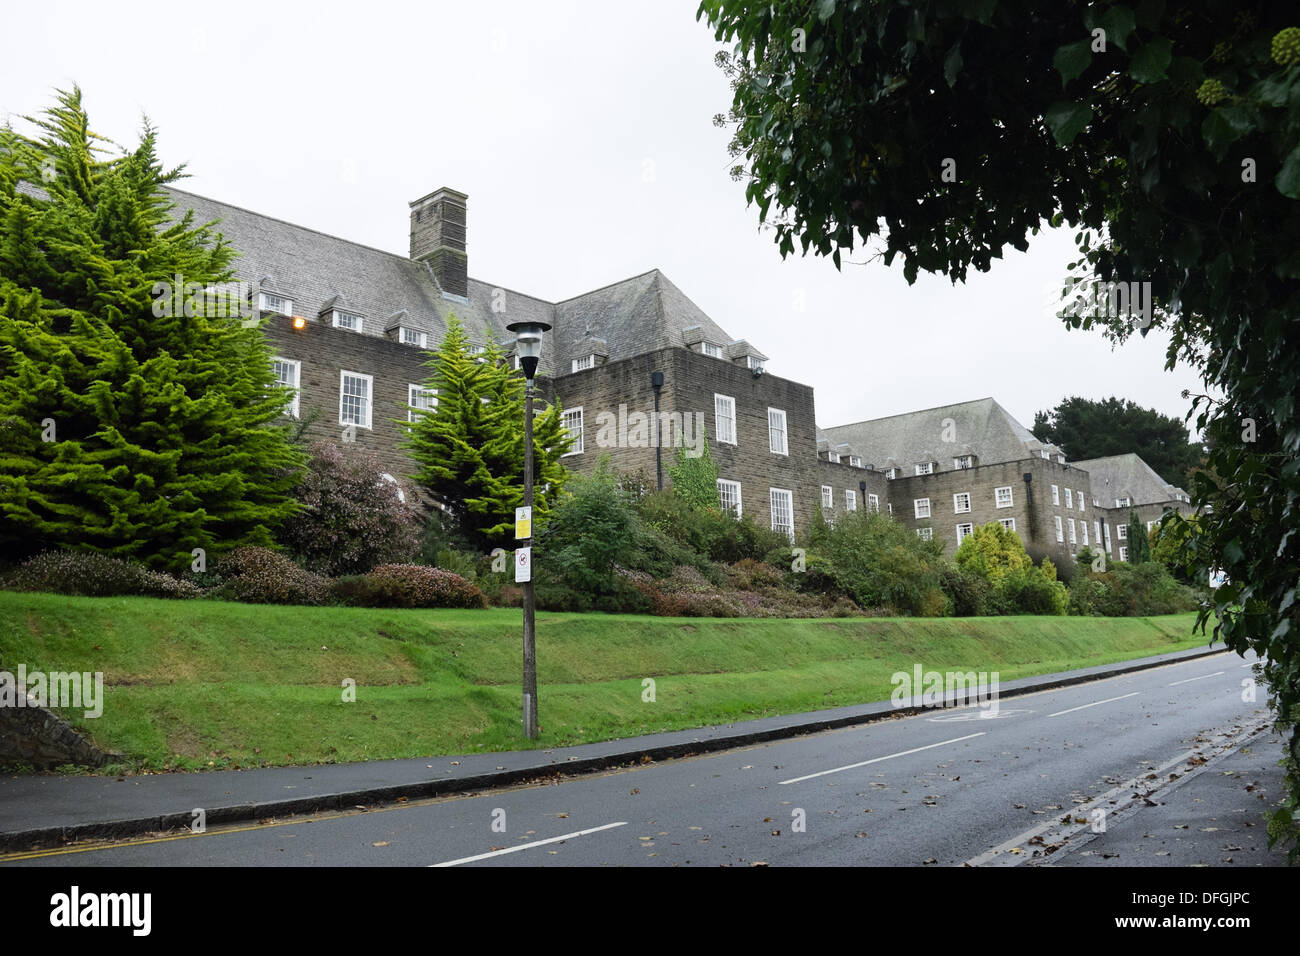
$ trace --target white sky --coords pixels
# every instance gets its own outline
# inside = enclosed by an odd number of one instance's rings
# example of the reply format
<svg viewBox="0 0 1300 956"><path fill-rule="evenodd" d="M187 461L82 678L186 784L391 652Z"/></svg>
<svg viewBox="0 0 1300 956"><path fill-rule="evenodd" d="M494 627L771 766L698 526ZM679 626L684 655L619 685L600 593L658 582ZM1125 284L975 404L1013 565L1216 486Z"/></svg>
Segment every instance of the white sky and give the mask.
<svg viewBox="0 0 1300 956"><path fill-rule="evenodd" d="M31 3L10 6L3 15L6 55L0 63L0 114L32 114L53 103L54 88L80 84L95 131L133 146L144 114L158 127L163 164L189 166L181 188L405 256L408 246L408 202L444 185L468 192L469 270L477 279L555 301L658 267L726 330L768 354L771 373L814 386L819 425L829 426L992 395L1025 424L1067 395L1120 396L1181 418L1189 408L1178 392L1200 385L1192 370L1163 371L1166 336L1158 332L1113 350L1098 332L1070 331L1043 306L1043 290L1074 256L1071 232L1041 233L1025 255L1009 249L990 274L974 274L963 287L924 274L909 288L900 264L835 267L813 256L783 261L729 172L728 132L710 121L731 102L727 81L712 61L718 47L705 23L695 21L696 0L356 3L263 1L259 3Z"/></svg>

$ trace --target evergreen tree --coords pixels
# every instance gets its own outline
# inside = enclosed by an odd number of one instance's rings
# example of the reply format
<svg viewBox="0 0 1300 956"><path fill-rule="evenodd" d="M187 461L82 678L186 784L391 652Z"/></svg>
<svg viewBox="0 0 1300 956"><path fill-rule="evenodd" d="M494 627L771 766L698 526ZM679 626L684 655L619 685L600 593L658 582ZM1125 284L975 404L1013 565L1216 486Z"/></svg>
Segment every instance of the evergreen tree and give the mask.
<svg viewBox="0 0 1300 956"><path fill-rule="evenodd" d="M195 547L210 553L242 544L271 545L273 530L297 508L288 494L299 458L276 427L291 395L275 386L262 332L203 302L202 290L231 281L232 252L208 225L195 226L191 212L175 222L163 186L181 177L182 168L164 172L156 157L156 134L146 123L136 150L105 160L104 139L91 132L78 89L73 88L39 118L25 118L38 129L34 138L0 128L0 513L0 547L13 556L57 546L139 559L156 568L190 566Z"/></svg>
<svg viewBox="0 0 1300 956"><path fill-rule="evenodd" d="M415 476L472 547L483 550L513 544L514 509L523 504L524 413L524 375L510 368L500 347L491 340L482 356L470 356L463 325L451 315L446 336L427 364L431 374L424 387L436 391L437 408L408 425L407 447L418 466ZM534 431L534 522L541 523L562 492L567 473L559 457L571 447L558 402L546 408L535 398Z"/></svg>
<svg viewBox="0 0 1300 956"><path fill-rule="evenodd" d="M706 439L702 445L702 453L695 457L688 456L685 446L678 448L676 464L669 469L672 490L675 495L693 509L720 508L719 492L717 483L718 473L716 465L711 457L708 444Z"/></svg>
<svg viewBox="0 0 1300 956"><path fill-rule="evenodd" d="M1127 527L1128 547L1128 563L1135 565L1144 563L1151 560L1151 551L1148 533L1144 524L1140 520L1136 511L1131 509Z"/></svg>

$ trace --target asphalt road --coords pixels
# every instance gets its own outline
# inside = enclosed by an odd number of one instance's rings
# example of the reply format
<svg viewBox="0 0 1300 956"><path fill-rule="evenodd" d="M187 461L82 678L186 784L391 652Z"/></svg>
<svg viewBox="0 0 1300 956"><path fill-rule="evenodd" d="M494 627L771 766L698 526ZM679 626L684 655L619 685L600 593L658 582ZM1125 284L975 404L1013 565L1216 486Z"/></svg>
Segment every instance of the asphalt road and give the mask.
<svg viewBox="0 0 1300 956"><path fill-rule="evenodd" d="M1105 680L1008 699L993 713L980 707L946 710L714 754L507 790L159 837L73 847L10 859L9 865L95 866L354 865L430 866L643 865L953 865L1021 862L1008 846L1077 813L1090 818L1098 797L1104 810L1136 780L1153 789L1186 752L1267 722L1266 694L1261 687L1254 703L1243 702L1242 681L1253 674L1238 656L1226 653Z"/></svg>

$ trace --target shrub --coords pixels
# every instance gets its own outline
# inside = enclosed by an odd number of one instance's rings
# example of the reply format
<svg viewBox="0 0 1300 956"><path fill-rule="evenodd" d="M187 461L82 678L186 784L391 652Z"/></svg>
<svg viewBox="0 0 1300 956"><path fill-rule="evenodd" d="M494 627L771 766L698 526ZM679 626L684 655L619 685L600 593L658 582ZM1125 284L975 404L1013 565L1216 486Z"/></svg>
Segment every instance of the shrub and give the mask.
<svg viewBox="0 0 1300 956"><path fill-rule="evenodd" d="M953 612L956 616L987 616L997 613L994 590L987 580L978 574L953 565L945 565L940 574L940 586L952 602Z"/></svg>
<svg viewBox="0 0 1300 956"><path fill-rule="evenodd" d="M697 555L709 560L730 563L746 559L761 560L769 552L790 543L783 535L758 526L747 516L737 518L728 512L724 513L717 502L716 484L712 503L706 506L696 505L672 491L658 492L642 496L636 509L644 524Z"/></svg>
<svg viewBox="0 0 1300 956"><path fill-rule="evenodd" d="M335 581L332 589L334 597L342 603L355 606L410 608L486 608L487 601L480 589L460 575L441 569L417 565L388 564L379 566L364 575L343 577Z"/></svg>
<svg viewBox="0 0 1300 956"><path fill-rule="evenodd" d="M810 548L829 560L831 575L840 589L862 607L888 606L910 614L927 615L941 613L945 603L940 586L940 571L944 565L941 541L925 541L901 523L878 513L862 510L842 515L833 528L816 528Z"/></svg>
<svg viewBox="0 0 1300 956"><path fill-rule="evenodd" d="M376 455L352 445L348 450L331 442L319 442L310 446L310 459L294 493L305 509L281 531L281 541L309 570L326 575L355 574L367 571L377 564L405 561L414 558L420 551L420 520L413 506L402 500L404 494L394 480L383 477L386 472Z"/></svg>
<svg viewBox="0 0 1300 956"><path fill-rule="evenodd" d="M1188 588L1178 583L1161 564L1153 560L1139 565L1133 565L1121 562L1111 565L1107 572L1095 576L1097 587L1091 591L1085 591L1076 602L1082 610L1086 598L1092 613L1101 616L1143 616L1176 613L1197 609L1198 603L1195 594Z"/></svg>
<svg viewBox="0 0 1300 956"><path fill-rule="evenodd" d="M29 558L6 577L3 585L6 589L20 591L37 591L74 596L147 596L184 599L198 597L202 591L193 583L119 559L92 552L62 551L47 551Z"/></svg>
<svg viewBox="0 0 1300 956"><path fill-rule="evenodd" d="M328 579L300 567L287 557L265 548L250 546L236 549L218 559L216 569L225 581L217 591L218 596L237 601L248 603L319 605L327 603L330 593L330 583Z"/></svg>
<svg viewBox="0 0 1300 956"><path fill-rule="evenodd" d="M953 557L958 569L983 577L996 591L1004 577L1033 566L1033 561L1026 552L1018 533L1005 529L998 521L974 528L972 534L965 537Z"/></svg>
<svg viewBox="0 0 1300 956"><path fill-rule="evenodd" d="M1003 605L1004 613L1014 613L1044 615L1066 615L1069 605L1069 593L1065 585L1055 579L1055 570L1045 558L1042 567L1036 568L1032 566L1020 569L1005 576L997 590L998 596Z"/></svg>

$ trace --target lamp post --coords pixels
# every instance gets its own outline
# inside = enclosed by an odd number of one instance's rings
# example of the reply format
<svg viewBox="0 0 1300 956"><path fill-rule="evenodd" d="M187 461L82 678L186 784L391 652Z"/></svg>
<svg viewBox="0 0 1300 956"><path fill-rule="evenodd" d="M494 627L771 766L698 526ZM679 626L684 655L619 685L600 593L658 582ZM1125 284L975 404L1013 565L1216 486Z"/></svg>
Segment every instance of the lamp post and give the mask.
<svg viewBox="0 0 1300 956"><path fill-rule="evenodd" d="M535 637L535 601L531 563L533 487L533 412L534 378L541 352L542 336L553 327L543 322L520 322L508 325L507 329L516 334L516 353L526 377L525 402L524 504L529 520L526 537L519 542L519 547L528 548L529 560L528 576L523 585L523 727L525 736L531 740L538 737L538 714Z"/></svg>
<svg viewBox="0 0 1300 956"><path fill-rule="evenodd" d="M664 383L665 377L663 371L652 371L651 382L654 393L654 421L652 427L652 433L655 437L656 459L657 490L663 491L662 475L661 444L661 431L659 421L659 412L660 390Z"/></svg>

